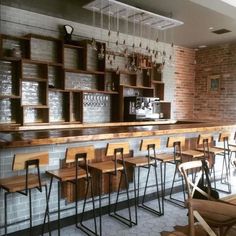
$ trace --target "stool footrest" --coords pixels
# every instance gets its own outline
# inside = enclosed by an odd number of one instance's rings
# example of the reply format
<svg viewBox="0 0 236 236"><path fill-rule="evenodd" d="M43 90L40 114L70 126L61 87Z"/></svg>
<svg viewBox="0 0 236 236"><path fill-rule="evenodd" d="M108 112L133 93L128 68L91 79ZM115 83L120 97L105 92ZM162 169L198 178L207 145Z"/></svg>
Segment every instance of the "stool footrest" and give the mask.
<svg viewBox="0 0 236 236"><path fill-rule="evenodd" d="M129 219L126 218L117 213L113 213L108 215L118 220L128 226L131 227L134 225L137 225L137 223L129 220Z"/></svg>
<svg viewBox="0 0 236 236"><path fill-rule="evenodd" d="M165 214L160 211L158 211L148 206L143 203L141 204L139 204L138 207L142 208L156 215L161 216Z"/></svg>

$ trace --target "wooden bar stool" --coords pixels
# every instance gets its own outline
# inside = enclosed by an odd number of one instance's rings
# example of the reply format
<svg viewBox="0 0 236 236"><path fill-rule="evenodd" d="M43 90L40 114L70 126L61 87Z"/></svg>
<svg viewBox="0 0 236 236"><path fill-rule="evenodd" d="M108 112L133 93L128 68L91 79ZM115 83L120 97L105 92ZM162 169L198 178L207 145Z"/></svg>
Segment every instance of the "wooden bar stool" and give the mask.
<svg viewBox="0 0 236 236"><path fill-rule="evenodd" d="M223 147L218 147L216 148L223 149L223 153L219 153L219 155L223 157L222 169L221 174L221 183L227 185L228 191L223 190L225 191L223 192L230 193L231 193L230 172L230 167L231 157L233 152L236 152L236 147L232 146L231 147L229 143L230 137L230 133L226 132L219 134L218 142L221 143L223 143Z"/></svg>
<svg viewBox="0 0 236 236"><path fill-rule="evenodd" d="M93 171L99 175L100 182L99 187L99 215L100 231L100 235L102 235L102 201L101 197L102 197L103 184L102 178L105 174L109 176L109 182L108 207L109 215L115 218L126 225L130 227L136 223L132 221L130 203L129 190L129 186L127 172L124 160L124 155L129 154L130 152L129 147L129 143L123 142L125 143L108 143L106 149L106 156L112 156L113 160L95 163L89 164L89 168ZM128 213L128 218L124 217L117 213L117 209L121 187L122 180L123 176L124 176L127 199ZM118 176L118 172L122 173L121 174L114 209L112 214L111 210L111 191L112 185L111 176Z"/></svg>
<svg viewBox="0 0 236 236"><path fill-rule="evenodd" d="M181 136L179 137L168 137L166 147L169 148L174 148L173 153L167 153L159 154L153 157L162 163L161 164L161 176L163 193L162 194L162 212L164 215L164 199L169 201L179 206L184 207L185 207L185 194L183 177L181 176L182 185L182 189L184 201L183 201L172 196L175 182L176 182L176 178L178 171L178 165L183 162L183 157L187 157L188 159L192 159L199 158L203 156L202 152L201 152L194 150L183 150L185 147L185 137ZM175 165L175 169L171 187L169 198L165 198L166 184L166 165L169 164ZM163 169L163 164L164 166L164 172Z"/></svg>
<svg viewBox="0 0 236 236"><path fill-rule="evenodd" d="M230 162L232 165L232 166L236 167L236 132L235 131L234 137L234 141L235 143L229 143L230 155ZM234 153L234 160L232 157Z"/></svg>
<svg viewBox="0 0 236 236"><path fill-rule="evenodd" d="M62 183L69 182L74 184L75 188L75 223L76 227L83 231L88 235L91 233L97 235L97 228L96 221L95 208L92 179L88 169L88 165L89 161L94 159L95 153L94 146L86 146L82 147L75 147L67 148L65 162L67 164L74 164L74 166L51 171L46 171L46 174L51 177L50 182L49 193L47 199L48 203L49 202L52 185L54 177L58 182L58 235L60 235L60 215L61 209L60 205L61 191L61 187ZM88 196L89 186L90 185L91 194L93 207L93 211L94 223L95 231L90 229L83 224L83 219L87 200ZM83 180L86 184L86 190L82 214L79 224L78 223L78 185L78 180Z"/></svg>
<svg viewBox="0 0 236 236"><path fill-rule="evenodd" d="M37 153L33 153L15 154L13 161L12 168L13 171L25 171L25 175L19 175L6 178L0 180L0 188L5 189L4 202L5 209L4 213L5 221L4 225L5 231L5 235L7 235L8 220L7 211L7 197L9 194L18 193L29 197L29 212L30 218L28 219L30 222L30 235L32 235L32 190L36 188L41 192L43 187L45 187L46 199L47 197L47 187L46 182L42 181L41 182L40 167L43 166L48 165L49 161L49 157L47 152L41 152ZM50 220L48 215L46 211L45 220L46 222L46 215L48 218L48 225ZM36 169L38 173L32 173Z"/></svg>
<svg viewBox="0 0 236 236"><path fill-rule="evenodd" d="M231 193L231 186L228 181L229 177L227 156L229 156L229 146L228 142L229 138L229 134L227 133L221 133L218 140L219 142L223 142L223 148L214 146L214 138L212 134L200 134L198 138L198 145L200 145L201 146L197 148L198 151L202 151L204 154L205 159L209 160L211 172L213 172L214 186L214 188L220 191L228 193ZM221 179L221 183L222 181L223 173L225 168L227 176L227 181L228 191L226 191L222 189L217 189L216 186L215 166L215 159L217 155L223 156L223 161Z"/></svg>
<svg viewBox="0 0 236 236"><path fill-rule="evenodd" d="M157 167L158 165L157 160L151 157L156 156L156 149L160 148L160 139L145 139L141 141L140 146L140 151L146 151L148 152L147 156L142 156L130 158L125 158L125 164L128 166L126 167L131 166L135 168L138 168L138 185L136 190L136 184L135 169L134 172L134 185L135 197L137 197L137 199L135 202L138 206L143 208L159 216L163 215L162 210L159 192L158 182L157 171ZM157 195L157 200L158 210L148 207L145 203L146 192L147 190L151 167L153 167L154 168L155 180ZM140 176L140 171L141 167L142 169L146 169L148 170L146 179L145 184L144 193L141 204L139 204ZM135 222L137 225L137 208L135 208ZM137 194L135 193L138 192Z"/></svg>

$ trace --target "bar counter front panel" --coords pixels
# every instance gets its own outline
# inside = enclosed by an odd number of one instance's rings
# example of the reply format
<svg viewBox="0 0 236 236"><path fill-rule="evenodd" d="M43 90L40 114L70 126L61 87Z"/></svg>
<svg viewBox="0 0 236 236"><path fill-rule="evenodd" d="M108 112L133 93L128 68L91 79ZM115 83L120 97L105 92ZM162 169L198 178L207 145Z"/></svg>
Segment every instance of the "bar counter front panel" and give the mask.
<svg viewBox="0 0 236 236"><path fill-rule="evenodd" d="M0 178L15 175L18 173L12 173L11 169L13 157L15 153L23 153L45 151L49 152L50 161L49 166L42 170L43 173L46 170L53 170L61 167L65 156L66 147L74 147L79 146L94 145L96 149L96 161L102 161L106 160L105 154L104 150L108 142L129 142L132 151L134 156L145 154L139 151L140 142L142 138L161 138L161 149L157 152L160 153L173 150L166 149L166 144L168 136L175 136L177 135L186 137L186 148L192 148L196 147L197 136L201 133L212 133L216 139L221 131L228 131L233 134L236 129L236 124L228 122L226 123L207 122L205 123L173 124L171 125L152 125L101 127L73 129L66 129L29 131L7 132L0 132ZM27 199L19 195L15 195L9 202L10 208L8 209L11 216L10 221L12 223L16 222L23 214L27 219L28 215L28 203ZM69 209L63 212L61 217L67 217L74 214L74 210L69 202L73 201L73 190L71 186L65 184L61 201L62 207ZM41 224L43 219L45 203L41 198L44 198L37 191L33 191L35 202L34 207L40 217L33 221L35 225ZM57 185L55 180L53 185L50 205L50 209L57 209ZM170 188L174 170L171 164L167 168L166 189ZM146 175L146 170L141 171L141 196L143 193ZM17 225L17 229L23 229L28 227L27 222ZM1 220L0 225L3 225L3 206L1 203L0 208ZM148 194L154 193L156 189L154 186L148 189ZM56 220L57 215L52 213L51 220ZM150 178L150 185L155 182L154 178ZM14 230L16 226L9 227L10 232ZM107 193L107 186L105 186L103 191ZM125 195L122 195L120 200L125 199ZM92 210L92 203L87 207ZM107 205L107 199L105 199L103 204ZM82 201L80 207L79 211L82 211ZM133 184L130 184L130 188L133 189ZM112 201L115 197L115 194L113 194ZM132 182L132 177L129 181ZM160 179L160 172L158 174ZM133 191L131 193L133 198Z"/></svg>

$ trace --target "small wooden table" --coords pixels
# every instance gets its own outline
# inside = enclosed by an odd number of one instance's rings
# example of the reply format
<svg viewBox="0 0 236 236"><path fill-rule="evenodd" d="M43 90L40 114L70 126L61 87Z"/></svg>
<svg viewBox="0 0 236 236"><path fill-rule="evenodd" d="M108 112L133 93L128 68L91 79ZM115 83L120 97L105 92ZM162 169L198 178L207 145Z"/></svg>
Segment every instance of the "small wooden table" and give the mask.
<svg viewBox="0 0 236 236"><path fill-rule="evenodd" d="M236 194L231 194L233 195L229 195L227 196L222 198L222 200L232 203L236 205Z"/></svg>

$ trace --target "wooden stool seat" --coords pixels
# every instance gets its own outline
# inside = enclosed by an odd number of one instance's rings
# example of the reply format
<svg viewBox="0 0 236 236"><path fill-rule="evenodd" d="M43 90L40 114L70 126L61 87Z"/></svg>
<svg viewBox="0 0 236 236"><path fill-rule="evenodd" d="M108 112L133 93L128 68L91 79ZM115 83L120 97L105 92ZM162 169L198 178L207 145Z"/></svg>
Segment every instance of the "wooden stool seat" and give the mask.
<svg viewBox="0 0 236 236"><path fill-rule="evenodd" d="M149 164L154 164L155 162L155 160L153 159L150 160L150 162L148 162L148 158L146 157L145 157L139 156L141 157L129 158L125 158L124 160L126 164L135 166L136 167L141 166L145 166Z"/></svg>
<svg viewBox="0 0 236 236"><path fill-rule="evenodd" d="M174 157L173 153L164 153L162 154L157 154L155 158L160 161L163 162L173 162L175 160ZM180 157L177 157L176 160L180 160Z"/></svg>
<svg viewBox="0 0 236 236"><path fill-rule="evenodd" d="M103 162L93 163L89 164L89 168L90 168L103 174L105 173L114 172L115 172L115 165L114 161L107 161ZM122 164L117 163L116 170L123 170L123 168L124 168Z"/></svg>
<svg viewBox="0 0 236 236"><path fill-rule="evenodd" d="M196 158L203 157L203 153L199 151L195 150L184 150L186 151L182 151L182 155L185 156L192 158Z"/></svg>
<svg viewBox="0 0 236 236"><path fill-rule="evenodd" d="M60 181L68 181L75 180L76 172L76 167L73 167L69 168L64 168L51 171L46 171L46 174L55 178L59 180ZM82 169L81 168L78 174L77 179L86 178L87 176L86 171Z"/></svg>
<svg viewBox="0 0 236 236"><path fill-rule="evenodd" d="M214 201L204 200L194 199L194 206L196 210L200 213L207 223L213 226L217 226L222 225L226 226L227 225L232 225L236 223L236 205L230 204L225 203L227 202L219 201L220 202Z"/></svg>
<svg viewBox="0 0 236 236"><path fill-rule="evenodd" d="M91 176L88 170L88 164L90 161L95 159L95 150L93 145L89 145L90 146L69 147L66 149L66 153L64 163L67 167L62 168L54 170L46 171L46 173L50 178L50 182L49 193L47 199L48 203L50 199L50 195L54 177L57 181L57 203L58 207L57 212L58 215L57 220L57 226L58 236L60 236L61 224L61 202L60 204L61 196L61 186L68 181L73 184L72 194L74 195L75 207L75 224L77 228L89 235L89 232L94 235L97 235L97 224L95 218L96 218L95 213L95 207L93 189L93 185ZM86 207L87 199L89 195L89 187L92 199L94 224L94 230L87 226L83 223L84 219L84 215ZM82 213L79 221L78 217L78 203L80 187L80 183L84 184L85 190L85 194L83 202Z"/></svg>
<svg viewBox="0 0 236 236"><path fill-rule="evenodd" d="M8 235L7 230L9 225L8 222L8 195L16 194L17 193L29 198L29 218L26 220L29 220L29 231L32 236L32 222L33 218L32 199L32 191L35 189L42 193L42 189L45 188L45 192L46 208L43 226L46 222L46 219L48 219L48 225L50 220L50 218L47 209L48 209L47 194L47 185L45 181L41 181L40 167L48 165L49 161L49 156L48 152L39 152L35 153L23 153L15 154L13 160L12 167L12 171L20 171L21 175L13 175L10 177L0 179L0 189L3 189L5 191L4 196L4 235ZM42 234L44 234L44 227L42 230ZM14 223L19 223L19 221L18 221ZM20 206L22 205L18 204Z"/></svg>
<svg viewBox="0 0 236 236"><path fill-rule="evenodd" d="M223 148L215 147L209 147L209 153L216 155L218 154L222 154L224 151L224 149ZM204 152L204 148L198 148L195 150L199 151Z"/></svg>
<svg viewBox="0 0 236 236"><path fill-rule="evenodd" d="M12 177L1 179L0 180L0 187L4 189L9 192L13 193L14 192L21 191L25 190L26 184L26 177L24 176L12 176ZM29 174L28 177L28 188L34 189L33 188L39 187L39 185L38 176L33 174ZM45 182L41 182L41 185L45 185L47 183Z"/></svg>
<svg viewBox="0 0 236 236"><path fill-rule="evenodd" d="M229 144L229 151L234 152L236 152L236 145Z"/></svg>

